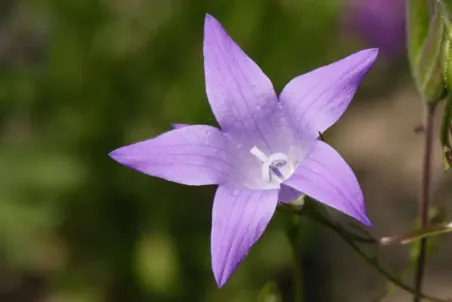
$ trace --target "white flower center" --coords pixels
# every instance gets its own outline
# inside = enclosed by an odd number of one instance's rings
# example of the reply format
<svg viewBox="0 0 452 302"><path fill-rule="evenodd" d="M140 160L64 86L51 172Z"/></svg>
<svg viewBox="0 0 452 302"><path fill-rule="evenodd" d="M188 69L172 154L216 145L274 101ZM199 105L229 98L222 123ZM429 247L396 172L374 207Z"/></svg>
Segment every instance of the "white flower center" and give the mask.
<svg viewBox="0 0 452 302"><path fill-rule="evenodd" d="M271 154L269 157L255 146L249 151L261 162L261 170L262 178L265 183L278 185L291 176L294 170L294 163L290 149L289 153L289 157L287 154L278 152Z"/></svg>

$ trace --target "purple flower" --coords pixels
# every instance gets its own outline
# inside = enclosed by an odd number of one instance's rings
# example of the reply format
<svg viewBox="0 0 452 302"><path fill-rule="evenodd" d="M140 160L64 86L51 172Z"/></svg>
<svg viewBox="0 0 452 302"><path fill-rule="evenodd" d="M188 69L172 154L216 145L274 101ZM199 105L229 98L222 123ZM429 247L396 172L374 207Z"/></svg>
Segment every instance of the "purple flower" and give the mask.
<svg viewBox="0 0 452 302"><path fill-rule="evenodd" d="M211 242L212 267L218 285L222 287L266 228L275 211L278 202L292 201L305 194L366 224L371 225L365 211L362 191L352 170L334 149L319 139L319 132L323 132L336 122L346 109L363 77L371 67L378 53L377 49L363 50L339 61L295 78L286 86L278 98L270 81L262 71L239 47L228 35L219 22L210 15L206 15L204 33L204 65L207 96L214 114L222 129L204 125L173 124L174 129L151 139L120 148L110 153L111 157L122 164L146 174L187 185L219 185L213 203Z"/></svg>
<svg viewBox="0 0 452 302"><path fill-rule="evenodd" d="M390 58L394 58L404 53L405 49L405 0L347 0L344 17L344 21L347 26L347 30L354 30L360 36L367 41L368 44L374 47L379 47L382 52Z"/></svg>

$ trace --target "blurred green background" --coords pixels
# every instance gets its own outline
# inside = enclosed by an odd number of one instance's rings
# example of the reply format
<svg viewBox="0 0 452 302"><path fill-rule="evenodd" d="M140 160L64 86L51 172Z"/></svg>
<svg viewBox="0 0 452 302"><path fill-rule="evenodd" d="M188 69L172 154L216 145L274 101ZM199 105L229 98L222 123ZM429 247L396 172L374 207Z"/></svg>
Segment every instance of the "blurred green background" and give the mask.
<svg viewBox="0 0 452 302"><path fill-rule="evenodd" d="M391 8L391 4L404 1L390 0L379 6L365 5L376 1L298 0L0 0L0 302L20 302L233 301L242 302L257 301L258 294L267 282L273 281L279 286L284 301L291 301L291 253L283 230L284 214L278 214L246 260L223 289L217 289L210 267L209 236L213 187L186 187L146 176L121 166L106 155L115 148L154 136L170 129L170 122L215 124L204 90L202 58L202 32L205 12L214 15L238 43L266 71L278 92L293 77L367 47L383 47L378 62L361 87L346 118L343 135L351 139L339 149L357 172L367 196L379 187L369 173L378 179L384 176L351 151L368 145L349 129L367 129L362 119L359 125L352 117L368 117L362 110L390 103L387 99L402 87L412 87L407 71L404 53L403 8ZM335 289L344 277L333 272L339 262L347 268L346 258L336 259L342 252L323 230L306 223L299 243L304 245L303 263L306 301L353 301L353 295L335 296ZM370 196L369 210L371 218L385 217L385 213ZM410 195L404 197L411 212L404 218L408 221L415 216L416 200ZM370 292L383 290L383 283L371 277L366 286ZM328 141L340 141L340 125L327 134ZM345 292L352 293L363 285L357 282ZM378 110L382 117L395 108ZM360 133L373 141L376 134ZM365 264L357 259L356 266L365 270ZM415 185L407 183L410 192L416 193ZM411 123L404 131L411 136ZM378 156L372 155L372 163L378 163ZM378 133L386 133L389 129L379 128ZM414 122L421 116L414 112Z"/></svg>

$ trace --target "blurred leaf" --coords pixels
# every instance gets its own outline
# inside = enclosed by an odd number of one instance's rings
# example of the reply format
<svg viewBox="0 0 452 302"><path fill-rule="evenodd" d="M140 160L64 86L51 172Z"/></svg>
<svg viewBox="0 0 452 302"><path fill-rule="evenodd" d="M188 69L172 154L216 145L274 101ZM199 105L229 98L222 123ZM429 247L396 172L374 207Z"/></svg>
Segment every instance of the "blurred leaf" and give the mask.
<svg viewBox="0 0 452 302"><path fill-rule="evenodd" d="M142 285L148 290L157 293L169 295L177 295L177 281L179 277L178 265L175 252L168 235L162 234L151 236L145 236L138 242L135 263L136 269Z"/></svg>

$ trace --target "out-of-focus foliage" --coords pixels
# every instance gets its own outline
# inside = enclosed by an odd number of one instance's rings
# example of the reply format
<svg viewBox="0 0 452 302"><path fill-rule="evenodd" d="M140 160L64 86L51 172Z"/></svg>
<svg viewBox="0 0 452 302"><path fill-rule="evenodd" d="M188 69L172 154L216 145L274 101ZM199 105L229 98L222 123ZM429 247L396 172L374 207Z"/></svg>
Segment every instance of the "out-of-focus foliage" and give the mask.
<svg viewBox="0 0 452 302"><path fill-rule="evenodd" d="M50 302L151 301L255 301L266 281L276 281L286 297L290 301L290 249L280 229L279 215L225 288L218 290L210 270L209 238L211 201L214 193L213 188L185 187L151 178L120 166L108 157L108 152L120 146L148 138L170 129L170 122L214 124L204 90L202 59L202 31L205 12L209 12L221 21L233 37L270 77L278 92L293 77L323 64L329 63L363 47L350 36L339 35L340 7L339 2L328 0L276 1L272 0L164 0L1 0L0 5L0 280L0 301L11 302L46 301ZM323 239L307 224L305 229L306 271L309 276L306 294L316 301L328 301L328 274L317 269L329 261L317 250Z"/></svg>

